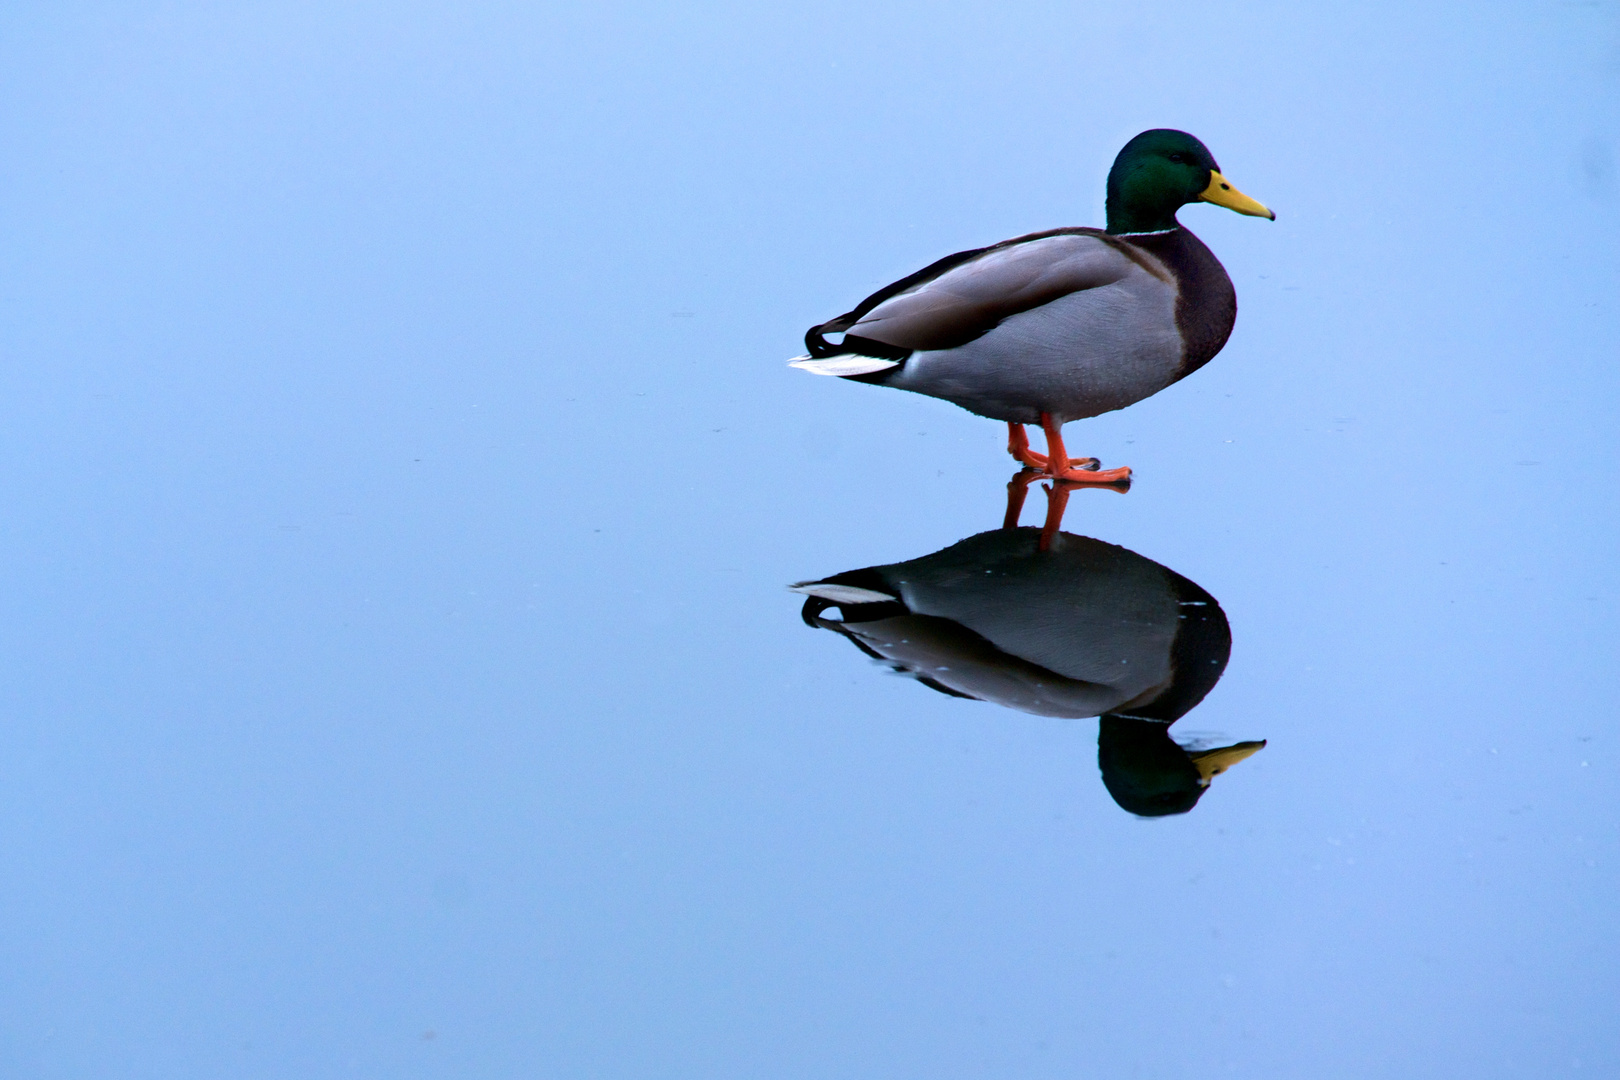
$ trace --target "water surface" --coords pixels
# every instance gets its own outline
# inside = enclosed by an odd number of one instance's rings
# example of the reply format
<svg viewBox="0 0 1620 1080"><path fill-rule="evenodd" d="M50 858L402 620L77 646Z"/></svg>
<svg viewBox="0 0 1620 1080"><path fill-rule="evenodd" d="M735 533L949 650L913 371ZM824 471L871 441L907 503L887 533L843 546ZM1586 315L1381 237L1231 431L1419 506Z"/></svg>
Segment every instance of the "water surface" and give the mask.
<svg viewBox="0 0 1620 1080"><path fill-rule="evenodd" d="M0 1072L19 1077L1448 1077L1612 1075L1618 1070L1616 615L1617 19L1613 4L1377 5L1354 11L1184 5L593 6L185 3L16 5L0 22L0 491L5 673L0 680ZM1193 751L1266 739L1184 814L1145 819L1121 810L1099 775L1099 723L944 695L804 623L794 583L917 559L1001 526L1010 466L1000 428L944 403L789 371L803 329L946 253L1053 225L1100 224L1105 170L1127 137L1158 125L1203 137L1235 184L1279 211L1276 224L1196 206L1182 214L1231 271L1242 311L1226 351L1191 378L1128 410L1068 427L1070 450L1136 469L1132 490L1076 492L1062 529L1179 575L1219 602L1232 640L1222 677L1171 731Z"/></svg>

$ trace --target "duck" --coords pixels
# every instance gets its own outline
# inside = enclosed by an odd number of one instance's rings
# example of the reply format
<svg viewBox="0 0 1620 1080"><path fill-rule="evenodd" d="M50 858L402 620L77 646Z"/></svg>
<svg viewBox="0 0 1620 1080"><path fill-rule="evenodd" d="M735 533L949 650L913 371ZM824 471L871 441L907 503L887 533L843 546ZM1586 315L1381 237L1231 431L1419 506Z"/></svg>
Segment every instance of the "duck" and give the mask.
<svg viewBox="0 0 1620 1080"><path fill-rule="evenodd" d="M1275 212L1231 185L1202 141L1184 131L1165 128L1141 132L1122 147L1107 177L1106 228L1068 227L1038 232L950 255L873 293L850 311L811 327L804 336L808 353L788 362L802 371L931 395L1008 425L1008 452L1022 464L1069 483L1116 484L1131 478L1129 467L1102 470L1096 458L1069 458L1060 432L1065 423L1128 407L1173 384L1209 362L1224 346L1236 321L1236 293L1229 276L1211 250L1177 219L1178 210L1192 202L1210 203L1246 215L1276 220ZM1025 425L1040 425L1045 435L1047 454L1031 450Z"/></svg>
<svg viewBox="0 0 1620 1080"><path fill-rule="evenodd" d="M894 671L948 696L981 701L1046 718L1099 718L1098 764L1105 787L1119 807L1144 818L1186 813L1202 798L1214 777L1267 745L1263 739L1216 747L1182 746L1170 737L1169 728L1210 694L1225 670L1231 647L1230 625L1219 603L1202 587L1156 562L1116 544L1063 532L1047 537L1042 529L1012 526L971 536L930 555L798 583L790 588L805 596L800 618L812 628L834 631Z"/></svg>

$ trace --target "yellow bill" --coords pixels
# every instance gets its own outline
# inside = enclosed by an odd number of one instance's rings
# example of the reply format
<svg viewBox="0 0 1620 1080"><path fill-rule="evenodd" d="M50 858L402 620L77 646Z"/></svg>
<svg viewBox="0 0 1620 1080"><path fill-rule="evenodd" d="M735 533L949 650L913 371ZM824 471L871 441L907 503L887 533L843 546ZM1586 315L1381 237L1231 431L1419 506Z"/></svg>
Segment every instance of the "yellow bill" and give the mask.
<svg viewBox="0 0 1620 1080"><path fill-rule="evenodd" d="M1259 202L1235 189L1220 173L1212 170L1210 183L1200 195L1200 199L1222 206L1244 215L1264 217L1275 221L1275 213Z"/></svg>
<svg viewBox="0 0 1620 1080"><path fill-rule="evenodd" d="M1203 784L1207 785L1214 776L1252 755L1266 746L1266 741L1256 741L1242 742L1231 746L1204 751L1190 756L1192 762L1198 770Z"/></svg>

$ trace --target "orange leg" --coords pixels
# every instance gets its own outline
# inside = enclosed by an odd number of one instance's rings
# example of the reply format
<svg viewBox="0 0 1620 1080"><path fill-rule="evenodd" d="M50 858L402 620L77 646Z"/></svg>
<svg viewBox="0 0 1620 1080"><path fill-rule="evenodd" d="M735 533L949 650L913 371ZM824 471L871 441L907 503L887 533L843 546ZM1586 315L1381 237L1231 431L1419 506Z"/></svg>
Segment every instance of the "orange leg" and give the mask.
<svg viewBox="0 0 1620 1080"><path fill-rule="evenodd" d="M1025 466L1043 471L1048 468L1048 456L1031 450L1023 424L1009 422L1009 438L1008 453ZM1070 467L1091 470L1097 469L1100 465L1096 458L1078 458L1069 460Z"/></svg>
<svg viewBox="0 0 1620 1080"><path fill-rule="evenodd" d="M1127 467L1105 470L1097 469L1095 464L1089 469L1076 467L1068 455L1062 440L1060 428L1047 413L1041 413L1041 421L1046 437L1048 449L1048 463L1056 461L1068 461L1071 465L1061 470L1048 465L1046 472L1054 479L1068 483L1113 484L1130 481L1132 471Z"/></svg>
<svg viewBox="0 0 1620 1080"><path fill-rule="evenodd" d="M1048 498L1046 519L1043 524L1037 550L1048 551L1061 526L1066 511L1068 500L1073 485L1061 481L1043 488Z"/></svg>
<svg viewBox="0 0 1620 1080"><path fill-rule="evenodd" d="M1017 528L1030 483L1045 476L1042 472L1034 468L1026 467L1014 476L1007 485L1007 506L1002 529L1011 530Z"/></svg>

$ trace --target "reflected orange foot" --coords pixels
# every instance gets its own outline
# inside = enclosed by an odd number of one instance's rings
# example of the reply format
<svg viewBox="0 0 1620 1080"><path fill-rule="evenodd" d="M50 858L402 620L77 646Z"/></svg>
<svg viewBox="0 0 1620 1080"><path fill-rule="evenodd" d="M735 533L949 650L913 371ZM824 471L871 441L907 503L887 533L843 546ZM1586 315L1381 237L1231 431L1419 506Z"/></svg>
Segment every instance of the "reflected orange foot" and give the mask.
<svg viewBox="0 0 1620 1080"><path fill-rule="evenodd" d="M1087 466L1077 468L1073 467L1061 472L1048 469L1045 474L1053 479L1066 484L1098 484L1102 485L1127 484L1132 480L1132 470L1128 467L1121 467L1102 471L1095 459L1082 459L1093 463Z"/></svg>

